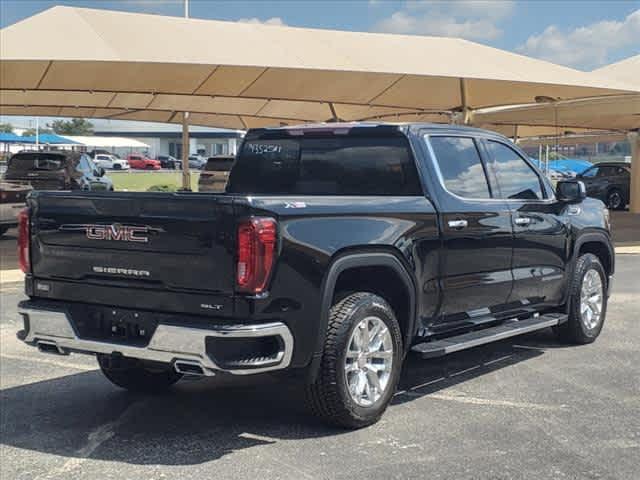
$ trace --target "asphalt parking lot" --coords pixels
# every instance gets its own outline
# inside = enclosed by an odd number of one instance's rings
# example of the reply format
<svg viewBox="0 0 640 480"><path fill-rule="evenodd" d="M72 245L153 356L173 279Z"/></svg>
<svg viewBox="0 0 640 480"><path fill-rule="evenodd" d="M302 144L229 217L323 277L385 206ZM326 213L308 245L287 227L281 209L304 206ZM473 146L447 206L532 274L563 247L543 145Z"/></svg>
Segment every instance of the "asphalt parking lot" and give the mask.
<svg viewBox="0 0 640 480"><path fill-rule="evenodd" d="M0 478L25 479L117 478L122 479L243 479L248 478L277 479L405 479L409 478L458 479L637 479L640 468L640 347L640 255L619 255L615 293L610 301L605 330L596 344L579 347L560 345L548 330L432 361L408 360L400 390L380 424L353 433L324 427L306 413L299 390L293 385L276 383L272 378L226 381L217 378L182 382L169 394L157 397L136 396L113 387L96 369L95 358L79 355L61 357L42 354L16 341L15 332L21 327L15 305L23 296L20 283L2 283L0 329ZM0 251L11 241L2 239Z"/></svg>

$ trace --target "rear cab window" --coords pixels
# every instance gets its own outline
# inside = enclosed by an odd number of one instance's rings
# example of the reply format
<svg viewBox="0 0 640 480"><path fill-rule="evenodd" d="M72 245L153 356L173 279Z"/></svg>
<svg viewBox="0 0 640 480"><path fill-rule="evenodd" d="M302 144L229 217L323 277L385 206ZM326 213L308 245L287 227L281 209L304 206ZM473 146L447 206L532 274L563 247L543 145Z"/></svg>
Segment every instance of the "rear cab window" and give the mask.
<svg viewBox="0 0 640 480"><path fill-rule="evenodd" d="M242 146L230 175L227 189L229 193L291 195L396 196L422 196L423 192L414 159L407 138L399 135L377 136L319 135L294 137L284 133L282 138L256 139L246 139Z"/></svg>

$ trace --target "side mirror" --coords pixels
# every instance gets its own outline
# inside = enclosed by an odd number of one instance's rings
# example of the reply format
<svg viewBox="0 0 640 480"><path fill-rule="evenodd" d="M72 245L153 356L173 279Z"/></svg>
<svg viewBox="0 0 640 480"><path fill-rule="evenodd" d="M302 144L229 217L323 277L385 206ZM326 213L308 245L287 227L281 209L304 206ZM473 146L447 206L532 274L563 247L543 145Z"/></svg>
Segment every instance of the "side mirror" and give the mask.
<svg viewBox="0 0 640 480"><path fill-rule="evenodd" d="M105 174L105 169L102 167L98 166L96 169L96 173L98 177L103 177Z"/></svg>
<svg viewBox="0 0 640 480"><path fill-rule="evenodd" d="M559 201L567 203L578 203L586 198L586 188L583 182L579 180L566 180L564 181L558 181L556 188L556 196Z"/></svg>

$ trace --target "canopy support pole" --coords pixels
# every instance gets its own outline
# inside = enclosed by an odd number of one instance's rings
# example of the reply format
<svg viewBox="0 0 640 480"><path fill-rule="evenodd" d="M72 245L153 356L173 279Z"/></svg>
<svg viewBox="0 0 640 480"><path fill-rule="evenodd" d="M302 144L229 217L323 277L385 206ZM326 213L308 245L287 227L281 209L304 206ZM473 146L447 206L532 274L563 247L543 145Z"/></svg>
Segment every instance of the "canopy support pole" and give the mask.
<svg viewBox="0 0 640 480"><path fill-rule="evenodd" d="M182 131L182 185L182 191L191 191L191 178L189 166L190 141L189 134L189 112L183 112ZM184 18L189 18L189 0L184 0Z"/></svg>
<svg viewBox="0 0 640 480"><path fill-rule="evenodd" d="M189 139L189 112L183 112L182 133L182 190L187 191L191 191L191 179L189 165L190 137Z"/></svg>
<svg viewBox="0 0 640 480"><path fill-rule="evenodd" d="M629 209L631 213L640 214L640 132L637 131L627 133L627 137L631 147L631 152L632 156L631 163L630 200L630 205Z"/></svg>
<svg viewBox="0 0 640 480"><path fill-rule="evenodd" d="M335 108L332 102L329 102L328 105L330 109L332 116L330 122L340 122L341 120L338 116L336 112Z"/></svg>
<svg viewBox="0 0 640 480"><path fill-rule="evenodd" d="M549 144L546 145L545 164L545 169L544 171L547 176L549 173Z"/></svg>
<svg viewBox="0 0 640 480"><path fill-rule="evenodd" d="M460 77L460 87L461 103L462 123L465 125L470 125L472 117L470 109L468 106L468 92L467 88L466 79Z"/></svg>

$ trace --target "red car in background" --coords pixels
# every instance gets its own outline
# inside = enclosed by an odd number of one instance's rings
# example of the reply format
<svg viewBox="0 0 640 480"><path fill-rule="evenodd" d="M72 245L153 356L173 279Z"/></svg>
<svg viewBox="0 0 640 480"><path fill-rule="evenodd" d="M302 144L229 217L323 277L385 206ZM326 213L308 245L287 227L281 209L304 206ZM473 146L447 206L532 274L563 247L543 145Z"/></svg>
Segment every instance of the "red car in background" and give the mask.
<svg viewBox="0 0 640 480"><path fill-rule="evenodd" d="M130 167L130 168L137 169L159 170L161 168L161 164L158 160L150 159L144 155L138 154L131 154L126 157Z"/></svg>

